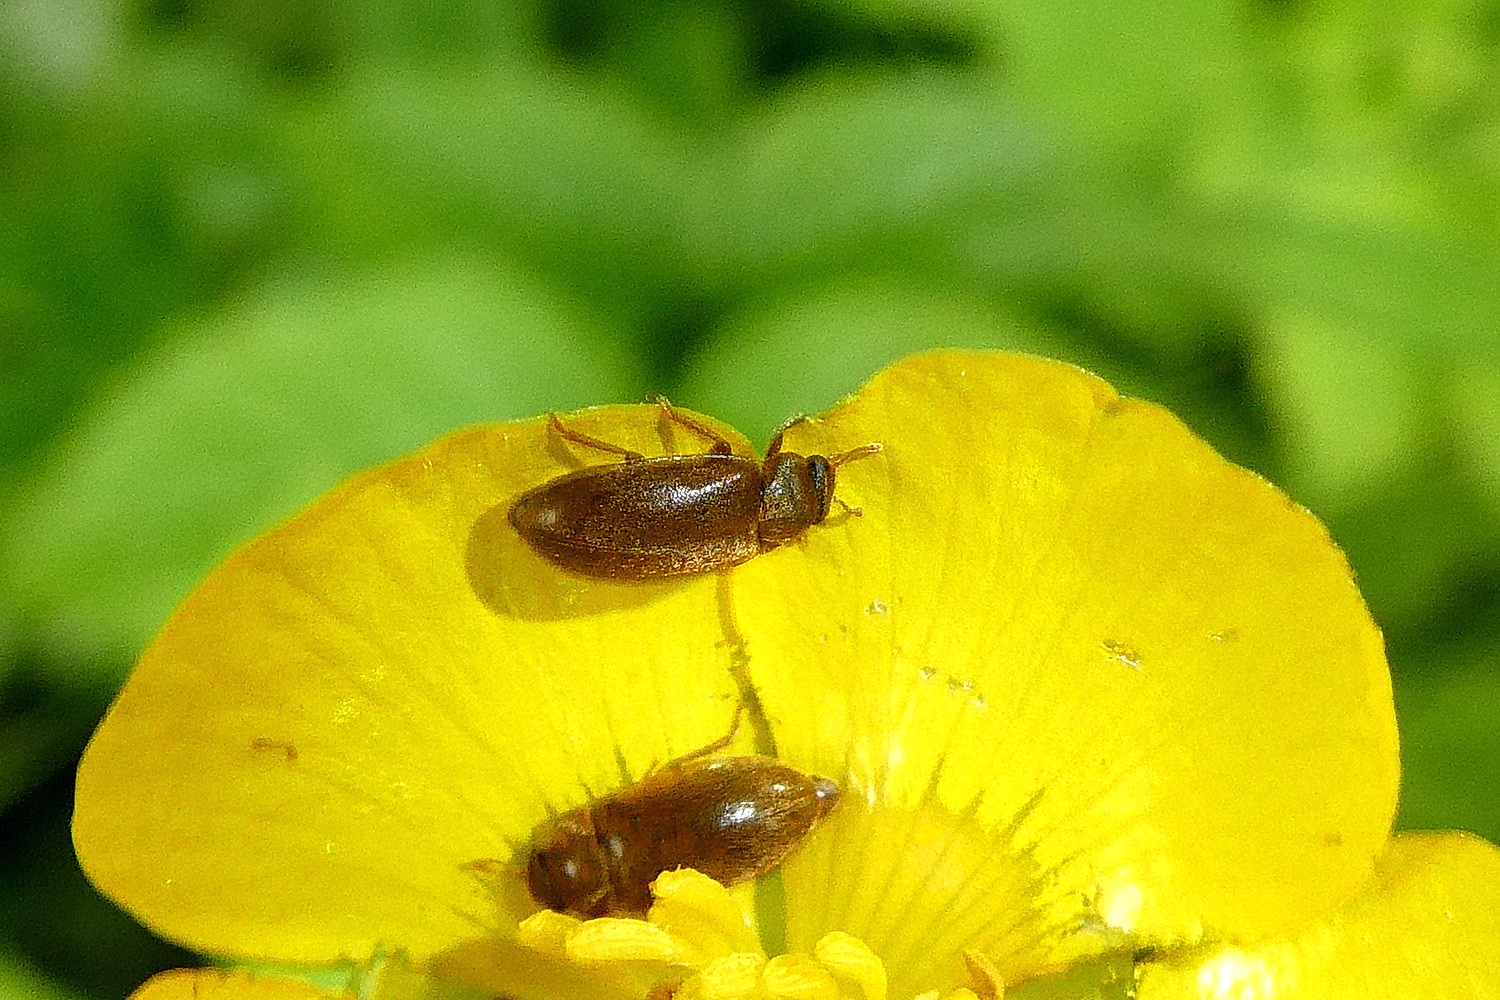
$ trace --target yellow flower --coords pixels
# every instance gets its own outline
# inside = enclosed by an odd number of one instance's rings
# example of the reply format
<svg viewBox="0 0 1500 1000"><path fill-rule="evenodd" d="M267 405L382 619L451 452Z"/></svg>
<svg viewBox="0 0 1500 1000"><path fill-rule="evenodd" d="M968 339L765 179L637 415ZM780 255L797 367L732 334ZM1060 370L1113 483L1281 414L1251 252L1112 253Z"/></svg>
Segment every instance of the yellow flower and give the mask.
<svg viewBox="0 0 1500 1000"><path fill-rule="evenodd" d="M1140 996L1299 997L1287 975L1257 978L1248 969L1323 964L1336 983L1349 962L1383 962L1372 982L1398 982L1390 996L1442 995L1475 969L1500 969L1493 918L1500 859L1481 841L1387 841L1398 779L1396 731L1382 644L1338 551L1312 517L1258 477L1224 462L1169 414L1065 365L999 353L936 352L897 363L832 412L787 434L789 451L831 454L879 441L882 453L840 469L838 494L864 516L840 516L722 576L633 585L569 578L530 552L508 526L508 507L522 491L599 457L555 438L542 419L466 430L355 480L230 557L184 602L146 653L92 742L79 773L74 842L96 885L163 935L222 960L353 969L348 988L363 996L419 995L459 984L482 992L544 997L773 996L908 998L965 991L1068 996L1090 969L1139 981ZM772 751L797 769L838 779L844 798L777 876L721 897L692 880L691 904L660 898L651 920L595 925L535 914L519 864L538 825L723 735L742 700L758 710L735 752ZM702 448L647 407L608 407L567 417L568 426L647 454ZM275 989L303 984L209 974L212 990ZM1374 953L1346 944L1372 920L1399 946ZM1448 892L1455 917L1438 927L1402 891L1426 904ZM1403 942L1424 958L1396 972Z"/></svg>

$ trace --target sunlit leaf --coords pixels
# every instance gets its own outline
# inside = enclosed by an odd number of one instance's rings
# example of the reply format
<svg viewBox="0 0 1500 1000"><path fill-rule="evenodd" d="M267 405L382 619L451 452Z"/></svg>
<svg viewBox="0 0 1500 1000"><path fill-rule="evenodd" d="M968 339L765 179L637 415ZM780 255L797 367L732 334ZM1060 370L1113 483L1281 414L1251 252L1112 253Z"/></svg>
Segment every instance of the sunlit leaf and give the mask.
<svg viewBox="0 0 1500 1000"><path fill-rule="evenodd" d="M270 288L255 300L180 326L176 337L114 386L12 502L0 527L0 577L6 592L58 650L123 657L140 646L197 578L241 538L285 515L353 470L407 450L454 424L638 394L632 371L597 323L556 293L514 273L458 258L346 277L300 277Z"/></svg>

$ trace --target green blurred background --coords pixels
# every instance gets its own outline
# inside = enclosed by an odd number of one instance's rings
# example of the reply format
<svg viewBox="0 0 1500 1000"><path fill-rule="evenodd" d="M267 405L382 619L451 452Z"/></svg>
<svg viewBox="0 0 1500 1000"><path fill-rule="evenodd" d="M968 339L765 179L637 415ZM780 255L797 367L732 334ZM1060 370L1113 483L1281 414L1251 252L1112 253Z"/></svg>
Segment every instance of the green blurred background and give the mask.
<svg viewBox="0 0 1500 1000"><path fill-rule="evenodd" d="M9 0L0 6L0 996L120 998L156 968L189 961L96 896L75 869L67 833L73 764L136 652L194 580L238 542L359 468L406 451L459 424L662 393L735 423L760 442L786 413L824 408L889 359L935 344L1010 347L1070 359L1173 409L1230 457L1268 475L1331 523L1389 640L1405 743L1404 827L1466 827L1500 841L1500 83L1500 0L946 0L447 0Z"/></svg>

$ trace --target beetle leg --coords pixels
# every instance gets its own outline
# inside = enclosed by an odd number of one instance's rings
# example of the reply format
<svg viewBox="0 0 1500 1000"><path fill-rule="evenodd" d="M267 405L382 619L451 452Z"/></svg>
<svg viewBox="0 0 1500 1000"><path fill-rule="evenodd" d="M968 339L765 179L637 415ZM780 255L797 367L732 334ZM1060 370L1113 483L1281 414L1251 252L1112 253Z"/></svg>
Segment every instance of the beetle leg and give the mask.
<svg viewBox="0 0 1500 1000"><path fill-rule="evenodd" d="M698 421L676 410L664 396L657 395L656 401L665 418L688 428L712 442L708 454L727 455L732 453L732 445L717 433Z"/></svg>
<svg viewBox="0 0 1500 1000"><path fill-rule="evenodd" d="M837 496L830 498L832 502L837 504L844 510L847 515L857 517L863 516L864 510L860 507L851 506Z"/></svg>
<svg viewBox="0 0 1500 1000"><path fill-rule="evenodd" d="M581 445L624 457L626 462L641 461L644 456L639 453L581 433L566 427L553 412L548 414L550 428L560 436Z"/></svg>
<svg viewBox="0 0 1500 1000"><path fill-rule="evenodd" d="M735 713L730 728L726 734L709 744L684 756L680 760L690 759L709 755L724 749L732 743L740 728L745 712L746 705L741 699L737 704Z"/></svg>
<svg viewBox="0 0 1500 1000"><path fill-rule="evenodd" d="M744 701L738 704L731 727L727 733L710 743L671 760L660 766L649 769L646 777L659 772L670 770L687 761L709 756L727 748L733 741L739 730L745 710Z"/></svg>
<svg viewBox="0 0 1500 1000"><path fill-rule="evenodd" d="M768 463L780 453L784 434L792 427L809 419L807 414L799 413L788 418L775 432L767 449L764 462Z"/></svg>
<svg viewBox="0 0 1500 1000"><path fill-rule="evenodd" d="M498 859L490 858L479 858L460 864L459 868L486 882L494 882L514 870L514 865Z"/></svg>

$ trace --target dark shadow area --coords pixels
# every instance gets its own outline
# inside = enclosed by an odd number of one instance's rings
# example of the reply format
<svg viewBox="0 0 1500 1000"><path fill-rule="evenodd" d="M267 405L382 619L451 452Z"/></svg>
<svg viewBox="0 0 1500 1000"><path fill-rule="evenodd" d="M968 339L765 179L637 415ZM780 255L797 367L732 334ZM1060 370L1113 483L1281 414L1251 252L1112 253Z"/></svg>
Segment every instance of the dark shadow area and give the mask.
<svg viewBox="0 0 1500 1000"><path fill-rule="evenodd" d="M72 849L70 827L77 753L69 763L0 816L0 880L7 904L0 907L0 937L24 959L45 970L65 987L99 998L124 998L151 976L162 970L203 964L196 955L167 943L146 930L94 889L77 865Z"/></svg>
<svg viewBox="0 0 1500 1000"><path fill-rule="evenodd" d="M580 617L643 606L684 584L682 578L661 582L614 582L572 575L552 565L528 547L509 521L511 500L489 509L476 520L466 547L465 564L470 584L481 601L495 613L524 620L552 620Z"/></svg>

